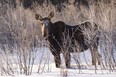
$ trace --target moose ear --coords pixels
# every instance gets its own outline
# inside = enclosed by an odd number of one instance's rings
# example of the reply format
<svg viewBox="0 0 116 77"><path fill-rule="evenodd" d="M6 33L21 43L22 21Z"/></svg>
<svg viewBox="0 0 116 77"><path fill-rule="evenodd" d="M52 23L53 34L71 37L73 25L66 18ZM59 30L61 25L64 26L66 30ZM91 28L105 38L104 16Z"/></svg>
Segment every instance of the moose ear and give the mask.
<svg viewBox="0 0 116 77"><path fill-rule="evenodd" d="M49 19L50 17L50 19L54 17L54 12L53 11L51 12L50 13L48 17Z"/></svg>
<svg viewBox="0 0 116 77"><path fill-rule="evenodd" d="M35 18L36 20L40 20L41 21L42 20L42 16L38 14L35 14Z"/></svg>

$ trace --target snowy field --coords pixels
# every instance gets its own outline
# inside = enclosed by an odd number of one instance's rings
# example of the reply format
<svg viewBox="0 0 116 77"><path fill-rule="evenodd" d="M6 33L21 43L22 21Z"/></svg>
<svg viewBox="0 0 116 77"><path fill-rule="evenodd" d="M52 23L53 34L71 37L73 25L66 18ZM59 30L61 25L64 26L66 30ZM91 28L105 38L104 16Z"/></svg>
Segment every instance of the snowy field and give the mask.
<svg viewBox="0 0 116 77"><path fill-rule="evenodd" d="M64 66L64 60L62 55L61 53L62 60L62 64L61 68L55 68L54 60L53 57L48 48L39 48L35 54L36 58L34 63L33 65L32 74L28 76L21 74L20 74L18 66L17 58L16 53L13 54L8 57L12 59L9 60L14 60L10 62L12 62L12 66L13 70L15 70L13 75L9 76L9 75L7 76L3 74L3 76L1 71L1 75L0 77L116 77L116 70L115 70L112 72L111 72L108 70L102 68L102 66L97 66L97 68L95 71L95 67L91 65L91 58L90 51L88 50L83 53L80 53L80 55L79 54L71 54L72 59L71 57L71 59L72 63L71 61L72 68L70 69L66 69ZM80 64L81 67L79 67L81 68L77 67L77 64L73 58L75 55L78 56L81 56L77 58L79 58L81 63ZM37 74L38 69L39 71Z"/></svg>

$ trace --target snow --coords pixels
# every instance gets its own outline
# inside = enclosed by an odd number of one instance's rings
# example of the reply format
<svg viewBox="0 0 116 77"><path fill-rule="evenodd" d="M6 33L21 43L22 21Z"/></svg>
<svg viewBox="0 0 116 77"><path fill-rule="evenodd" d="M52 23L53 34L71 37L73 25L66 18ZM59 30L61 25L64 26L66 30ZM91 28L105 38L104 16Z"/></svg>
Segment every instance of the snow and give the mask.
<svg viewBox="0 0 116 77"><path fill-rule="evenodd" d="M14 63L13 65L16 70L15 74L12 76L0 76L1 77L116 77L116 70L115 70L112 72L108 71L110 70L102 69L101 66L97 66L97 68L95 72L95 67L91 65L91 58L90 51L88 50L83 53L77 54L79 53L75 54L71 54L72 58L74 57L72 56L79 55L80 60L78 61L81 61L81 68L76 67L76 64L74 60L72 59L71 65L72 63L72 68L70 69L65 68L64 65L64 61L63 56L61 53L62 61L62 67L60 68L56 68L55 65L53 57L48 48L39 48L36 54L36 58L33 68L32 74L28 76L21 74L20 74L18 69L17 64ZM37 73L38 69L38 65L40 62L40 60L43 54L44 54L44 56L42 60L43 60L41 65L39 73ZM87 63L84 61L87 60ZM13 56L16 57L16 55ZM44 66L45 64L45 68Z"/></svg>
<svg viewBox="0 0 116 77"><path fill-rule="evenodd" d="M86 70L86 71L79 74L79 72L74 70L69 69L68 71L67 69L67 74L68 72L67 77L116 77L116 73L110 73L112 74L108 73L100 73L96 74L95 75L94 70ZM64 77L66 76L62 76L60 71L62 70L60 69L55 68L55 69L50 72L39 74L33 74L29 76L22 75L8 76L0 76L3 77ZM99 72L101 71L99 70L98 70ZM84 70L83 69L83 71L84 71Z"/></svg>

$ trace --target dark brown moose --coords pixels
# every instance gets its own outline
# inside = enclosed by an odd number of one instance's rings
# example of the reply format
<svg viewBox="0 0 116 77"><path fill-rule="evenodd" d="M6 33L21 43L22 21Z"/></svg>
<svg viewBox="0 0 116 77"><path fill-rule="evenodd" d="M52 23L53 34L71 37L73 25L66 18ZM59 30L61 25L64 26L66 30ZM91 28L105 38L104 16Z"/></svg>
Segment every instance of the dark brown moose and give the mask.
<svg viewBox="0 0 116 77"><path fill-rule="evenodd" d="M57 68L59 68L61 64L60 52L61 53L63 53L65 61L66 67L68 68L72 67L70 65L71 59L70 52L80 52L78 51L82 52L88 49L90 49L92 58L92 65L96 65L97 63L100 64L100 54L98 52L98 43L99 39L98 35L99 33L97 25L94 23L93 22L94 27L92 29L97 33L92 33L94 34L88 43L86 40L84 39L86 39L86 35L84 31L87 30L91 30L91 28L92 24L89 22L85 22L79 25L71 26L66 24L62 21L58 21L54 23L52 21L51 23L51 18L55 17L54 16L54 12L49 12L51 13L47 16L49 17L44 17L44 18L40 15L39 14L35 14L35 18L40 21L42 34L43 36L49 43L50 50L54 57L55 63Z"/></svg>

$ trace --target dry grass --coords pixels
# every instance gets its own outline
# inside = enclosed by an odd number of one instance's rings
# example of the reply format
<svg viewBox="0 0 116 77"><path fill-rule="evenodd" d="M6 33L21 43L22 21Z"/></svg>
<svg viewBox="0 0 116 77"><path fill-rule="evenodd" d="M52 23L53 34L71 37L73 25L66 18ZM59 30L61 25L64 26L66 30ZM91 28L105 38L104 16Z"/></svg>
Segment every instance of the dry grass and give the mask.
<svg viewBox="0 0 116 77"><path fill-rule="evenodd" d="M115 23L116 17L116 9L114 6L114 0L112 0L112 2L108 4L105 4L101 2L99 2L96 4L94 4L90 5L90 9L89 10L87 9L83 6L79 7L81 8L81 10L77 9L71 4L69 5L63 4L66 5L66 8L61 12L60 13L56 11L55 7L52 5L48 5L44 4L42 8L41 6L36 7L34 11L28 10L30 9L25 9L21 6L17 6L17 8L16 9L12 9L8 7L7 6L7 11L5 15L2 14L5 14L0 12L0 19L4 20L2 21L4 22L0 22L1 26L7 26L8 31L10 31L13 37L11 38L15 39L15 51L18 55L17 57L18 61L17 62L19 66L21 74L23 72L24 74L29 75L32 73L32 68L34 67L30 65L32 64L33 66L36 56L37 55L35 55L37 51L34 47L34 42L36 39L38 44L37 47L41 47L41 42L40 42L42 38L41 35L39 28L39 22L37 22L34 18L34 13L37 12L43 16L49 15L47 14L52 11L56 12L55 13L55 16L52 21L54 22L60 20L65 22L66 24L75 25L86 21L95 22L99 25L99 29L101 33L100 38L100 53L102 56L101 62L102 60L101 69L105 68L111 71L114 71L116 63L114 62L116 62L114 52L115 54L115 44L114 46L115 40L112 39L115 38L114 33L116 22ZM1 73L3 72L6 74L10 75L14 74L14 70L12 67L12 62L5 57L10 53L10 49L8 45L5 50L6 51L7 49L7 53L2 53L1 52L0 57L7 59L6 60L5 64L7 65L7 69L5 66L1 66L0 69L1 69ZM64 74L62 73L63 77L66 72L66 76L67 74L67 70L65 70L61 68L61 71L65 72ZM1 7L0 10L3 10L4 8L5 7ZM29 55L33 53L31 52L36 52L32 54L34 55ZM1 65L3 65L2 60L1 61ZM91 33L93 32L89 32L88 35ZM5 56L3 56L4 54Z"/></svg>

